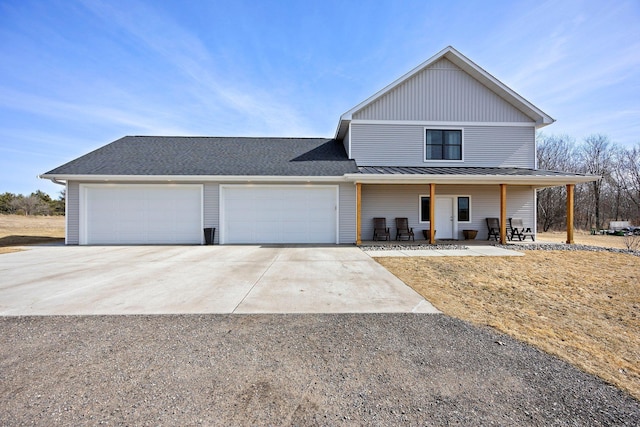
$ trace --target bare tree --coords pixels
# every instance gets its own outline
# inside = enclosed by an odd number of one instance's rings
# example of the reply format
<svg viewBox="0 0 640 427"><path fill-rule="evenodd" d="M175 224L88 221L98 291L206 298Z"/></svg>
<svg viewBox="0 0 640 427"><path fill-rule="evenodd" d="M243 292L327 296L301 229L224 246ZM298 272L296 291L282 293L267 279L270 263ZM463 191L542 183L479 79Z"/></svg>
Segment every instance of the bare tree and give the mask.
<svg viewBox="0 0 640 427"><path fill-rule="evenodd" d="M575 160L575 142L573 138L567 135L553 136L547 136L541 133L536 136L537 150L538 168L543 170L566 171L575 171L577 167ZM566 218L566 187L550 187L539 191L537 197L537 209L538 227L545 231L560 226Z"/></svg>
<svg viewBox="0 0 640 427"><path fill-rule="evenodd" d="M629 219L633 220L638 225L640 225L640 143L638 143L632 148L624 149L621 158L622 167L624 171L622 187L631 207L632 211L630 212Z"/></svg>
<svg viewBox="0 0 640 427"><path fill-rule="evenodd" d="M581 166L582 171L590 174L602 176L604 179L589 183L594 209L595 227L600 230L602 224L601 205L603 186L604 182L610 178L612 163L613 151L608 137L600 134L594 134L585 138L583 142L578 148L578 156Z"/></svg>

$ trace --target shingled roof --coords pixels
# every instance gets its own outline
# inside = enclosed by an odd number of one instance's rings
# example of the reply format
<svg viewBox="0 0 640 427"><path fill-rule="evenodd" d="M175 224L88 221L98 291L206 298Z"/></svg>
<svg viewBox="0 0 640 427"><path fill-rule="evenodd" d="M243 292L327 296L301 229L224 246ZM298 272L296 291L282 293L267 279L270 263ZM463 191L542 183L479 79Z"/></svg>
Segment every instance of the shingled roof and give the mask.
<svg viewBox="0 0 640 427"><path fill-rule="evenodd" d="M355 162L348 159L342 143L333 139L311 138L256 138L234 137L186 137L164 136L126 136L48 172L44 175L102 175L181 176L221 175L252 176L341 176L345 174L358 172Z"/></svg>

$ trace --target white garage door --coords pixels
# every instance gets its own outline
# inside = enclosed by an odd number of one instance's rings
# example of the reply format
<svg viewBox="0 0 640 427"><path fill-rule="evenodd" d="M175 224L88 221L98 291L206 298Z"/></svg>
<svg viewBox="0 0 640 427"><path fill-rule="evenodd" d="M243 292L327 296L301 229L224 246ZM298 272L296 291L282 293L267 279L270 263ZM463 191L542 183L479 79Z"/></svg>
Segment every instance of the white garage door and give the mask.
<svg viewBox="0 0 640 427"><path fill-rule="evenodd" d="M337 216L338 212L337 199L337 186L221 186L221 202L221 243L337 243Z"/></svg>
<svg viewBox="0 0 640 427"><path fill-rule="evenodd" d="M202 223L202 185L85 185L81 186L80 217L81 225L80 244L200 244L203 238Z"/></svg>

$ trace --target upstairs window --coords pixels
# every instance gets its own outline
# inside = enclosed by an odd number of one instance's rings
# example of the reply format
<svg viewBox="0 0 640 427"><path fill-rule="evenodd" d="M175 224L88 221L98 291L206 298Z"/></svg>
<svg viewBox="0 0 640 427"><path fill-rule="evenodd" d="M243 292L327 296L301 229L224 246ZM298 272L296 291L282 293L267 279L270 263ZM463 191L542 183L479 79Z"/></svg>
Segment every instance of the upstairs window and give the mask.
<svg viewBox="0 0 640 427"><path fill-rule="evenodd" d="M425 161L436 160L445 160L462 161L462 130L427 129L426 128L425 145Z"/></svg>

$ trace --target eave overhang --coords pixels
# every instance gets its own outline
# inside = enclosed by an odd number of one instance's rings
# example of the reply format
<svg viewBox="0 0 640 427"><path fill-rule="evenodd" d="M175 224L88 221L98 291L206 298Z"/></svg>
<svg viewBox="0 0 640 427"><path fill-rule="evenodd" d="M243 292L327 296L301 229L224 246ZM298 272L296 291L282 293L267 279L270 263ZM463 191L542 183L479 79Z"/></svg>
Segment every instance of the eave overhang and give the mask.
<svg viewBox="0 0 640 427"><path fill-rule="evenodd" d="M346 174L345 179L358 183L367 184L432 184L467 185L496 185L500 184L524 186L529 186L537 188L541 188L583 183L595 181L602 178L598 176L576 176L572 175L556 176L523 176L489 175L476 176L470 175L440 175L434 174L390 175L367 174L354 173L356 174Z"/></svg>
<svg viewBox="0 0 640 427"><path fill-rule="evenodd" d="M43 174L38 178L60 181L99 182L167 182L171 183L192 182L298 182L302 183L313 182L330 182L343 181L345 176L292 176L278 175L274 176L260 175L94 175L90 174L84 175L59 175Z"/></svg>
<svg viewBox="0 0 640 427"><path fill-rule="evenodd" d="M480 175L458 174L380 174L353 173L340 176L319 176L249 175L106 175L57 175L45 174L38 176L43 179L48 179L58 183L72 181L98 183L131 183L140 182L167 183L224 182L268 183L279 182L308 183L323 182L348 182L368 184L417 184L484 185L501 184L527 186L541 188L589 182L600 180L601 176L585 175L574 175L570 174L549 176Z"/></svg>

